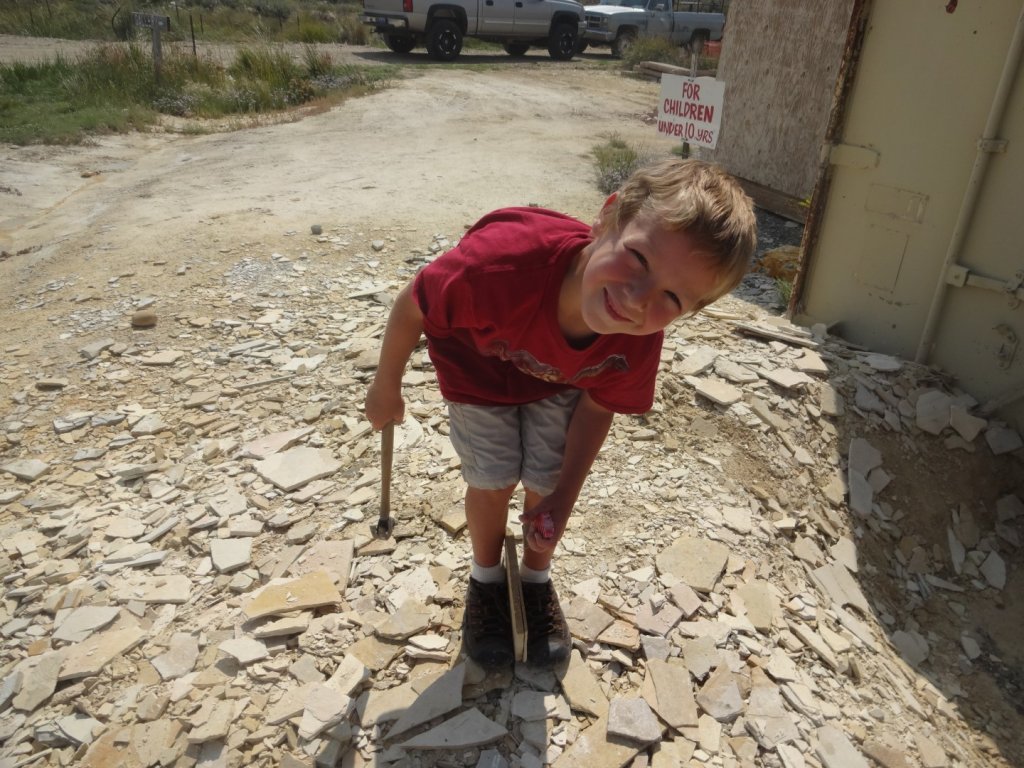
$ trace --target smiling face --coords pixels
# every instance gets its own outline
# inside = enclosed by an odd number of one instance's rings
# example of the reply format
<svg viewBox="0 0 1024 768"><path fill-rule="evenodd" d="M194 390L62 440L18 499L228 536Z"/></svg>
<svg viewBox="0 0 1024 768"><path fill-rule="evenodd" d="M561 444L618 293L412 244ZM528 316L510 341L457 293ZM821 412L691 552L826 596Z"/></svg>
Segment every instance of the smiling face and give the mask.
<svg viewBox="0 0 1024 768"><path fill-rule="evenodd" d="M630 220L620 231L607 226L585 250L578 265L578 317L590 333L609 334L647 335L662 330L677 318L698 308L717 288L720 278L717 270L705 254L701 253L694 238L685 231L667 230L642 214Z"/></svg>

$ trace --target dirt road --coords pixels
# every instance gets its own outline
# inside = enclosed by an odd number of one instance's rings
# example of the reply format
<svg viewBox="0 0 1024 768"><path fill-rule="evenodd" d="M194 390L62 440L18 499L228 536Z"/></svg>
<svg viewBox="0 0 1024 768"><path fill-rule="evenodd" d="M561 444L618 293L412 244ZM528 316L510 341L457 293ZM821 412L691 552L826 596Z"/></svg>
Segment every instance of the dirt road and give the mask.
<svg viewBox="0 0 1024 768"><path fill-rule="evenodd" d="M193 260L205 245L277 237L319 224L327 231L335 223L408 234L413 243L434 231L458 232L485 211L501 206L537 203L589 218L602 200L595 184L590 149L611 134L664 152L672 143L658 138L648 117L655 108L657 85L584 63L557 64L540 55L485 71L432 67L400 77L386 90L296 122L204 135L161 133L103 137L83 147L4 147L0 173L0 250L28 255L2 267L27 290L63 274L72 259L102 251L104 269L113 274L156 258L172 262Z"/></svg>

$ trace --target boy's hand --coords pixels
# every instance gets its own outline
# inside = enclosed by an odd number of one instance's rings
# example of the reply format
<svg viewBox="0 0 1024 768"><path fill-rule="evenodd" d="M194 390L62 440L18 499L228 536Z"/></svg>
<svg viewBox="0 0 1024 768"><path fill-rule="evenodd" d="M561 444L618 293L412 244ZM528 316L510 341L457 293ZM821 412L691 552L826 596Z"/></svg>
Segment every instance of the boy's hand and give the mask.
<svg viewBox="0 0 1024 768"><path fill-rule="evenodd" d="M389 423L398 423L404 420L404 402L401 396L401 388L382 385L375 380L368 389L365 404L365 415L375 430L379 430Z"/></svg>
<svg viewBox="0 0 1024 768"><path fill-rule="evenodd" d="M549 552L553 551L561 537L567 522L571 508L566 508L552 495L544 498L538 505L528 512L524 512L519 519L524 525L524 540L527 546L539 553Z"/></svg>

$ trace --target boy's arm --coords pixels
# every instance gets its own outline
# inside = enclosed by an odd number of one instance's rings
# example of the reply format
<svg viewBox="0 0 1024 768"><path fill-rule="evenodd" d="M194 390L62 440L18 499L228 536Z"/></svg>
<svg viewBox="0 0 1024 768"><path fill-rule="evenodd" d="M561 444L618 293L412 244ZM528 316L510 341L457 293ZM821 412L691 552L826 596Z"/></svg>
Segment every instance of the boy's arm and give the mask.
<svg viewBox="0 0 1024 768"><path fill-rule="evenodd" d="M401 421L404 416L404 404L401 394L401 383L405 368L422 335L423 329L423 315L414 299L411 281L399 293L390 312L382 342L377 369L373 380L367 392L365 407L366 416L375 429L380 429L388 423Z"/></svg>
<svg viewBox="0 0 1024 768"><path fill-rule="evenodd" d="M561 536L573 507L582 489L584 483L609 431L614 416L613 412L598 404L584 391L581 395L568 427L562 468L555 490L527 515L524 515L524 522L528 522L527 543L534 549L540 551L552 550ZM554 525L554 536L548 539L540 535L535 523L539 514L551 514Z"/></svg>

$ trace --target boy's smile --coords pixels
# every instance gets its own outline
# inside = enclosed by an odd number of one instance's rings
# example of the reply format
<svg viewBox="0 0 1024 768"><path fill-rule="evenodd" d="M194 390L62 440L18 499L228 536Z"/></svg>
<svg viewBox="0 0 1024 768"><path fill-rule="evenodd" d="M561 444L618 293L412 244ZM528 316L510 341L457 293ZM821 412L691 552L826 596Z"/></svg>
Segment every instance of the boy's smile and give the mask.
<svg viewBox="0 0 1024 768"><path fill-rule="evenodd" d="M647 335L662 330L678 317L693 310L703 299L712 295L719 279L717 271L698 249L695 239L685 231L671 231L655 224L649 216L638 215L619 231L608 228L583 250L566 276L559 308L559 316L563 331L570 340L581 340L593 334L610 334Z"/></svg>

